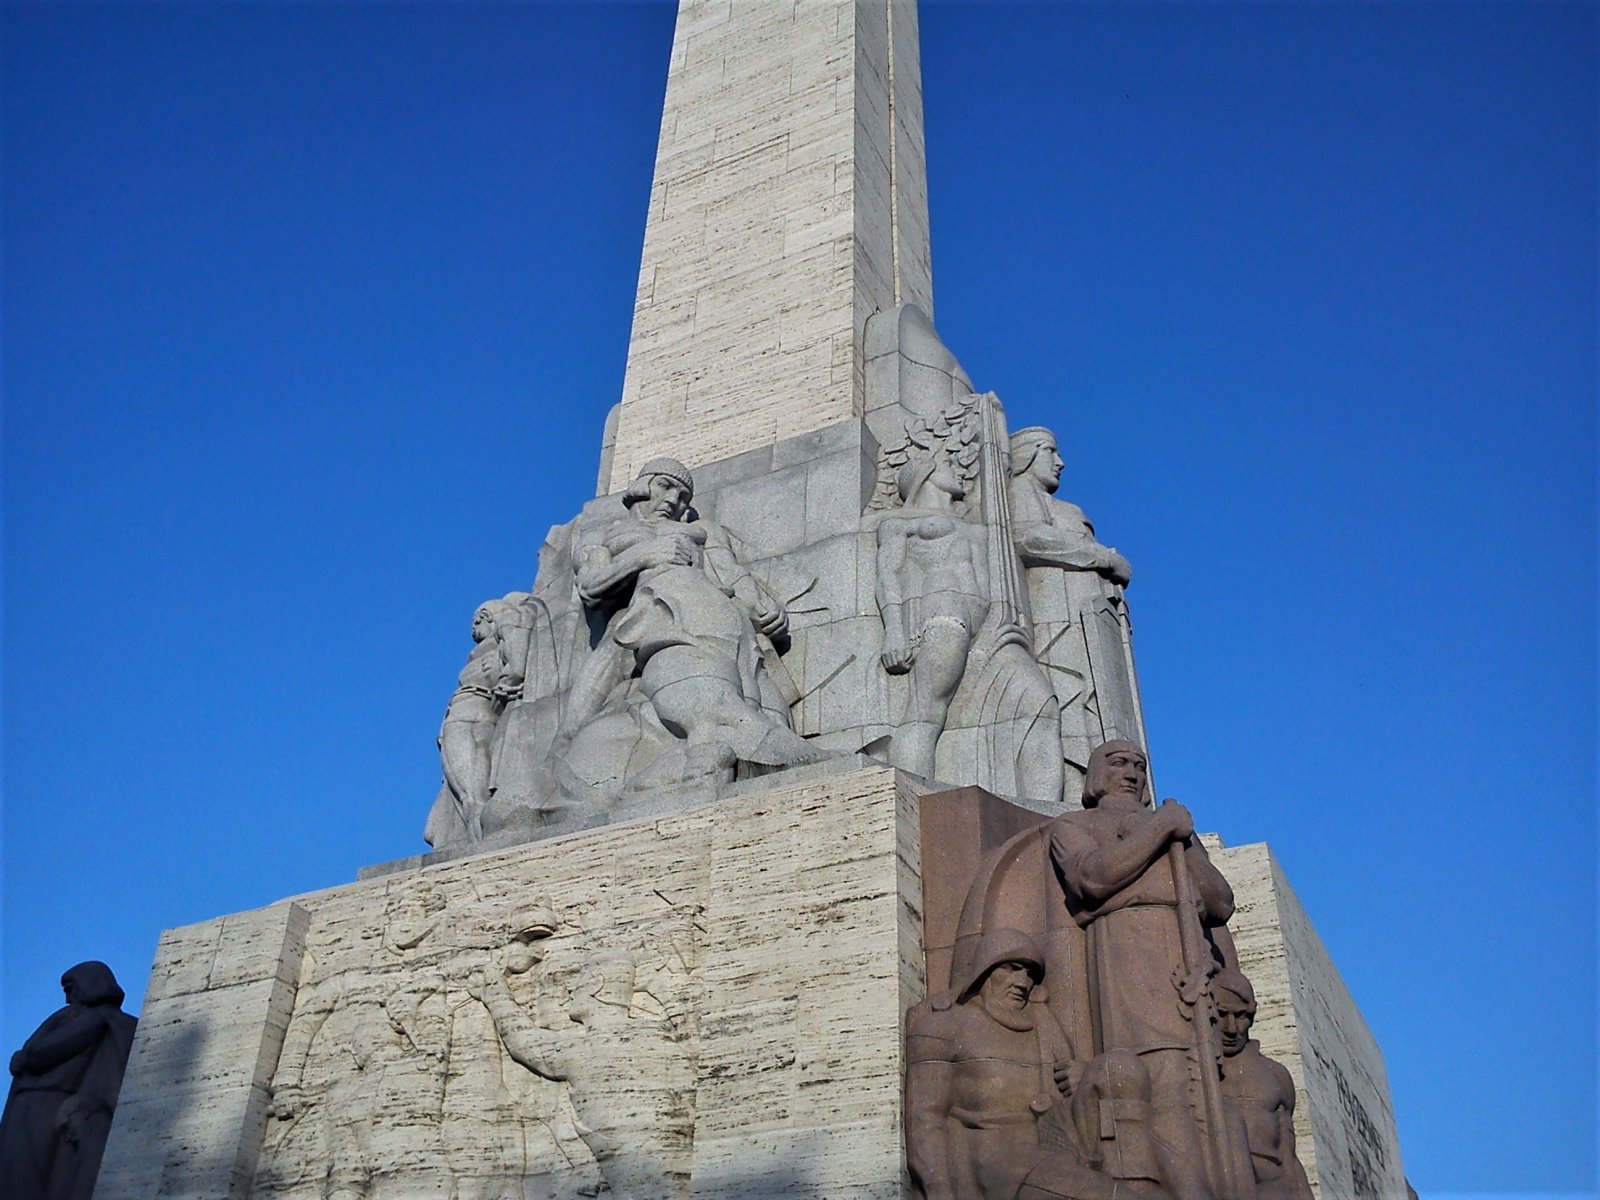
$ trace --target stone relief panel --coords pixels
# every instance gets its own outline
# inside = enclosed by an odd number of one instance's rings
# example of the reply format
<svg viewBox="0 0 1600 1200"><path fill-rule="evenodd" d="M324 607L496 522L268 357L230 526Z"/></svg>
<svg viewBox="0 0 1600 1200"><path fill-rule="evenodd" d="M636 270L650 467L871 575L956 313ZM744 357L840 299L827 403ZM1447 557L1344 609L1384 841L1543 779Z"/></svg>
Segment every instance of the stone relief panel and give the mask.
<svg viewBox="0 0 1600 1200"><path fill-rule="evenodd" d="M476 881L463 872L442 886L414 876L319 908L289 1028L271 1085L271 1112L252 1195L288 1199L439 1197L443 1200L550 1200L599 1195L668 1197L685 1193L692 1149L701 927L698 875L667 858L654 886L614 886L633 875L626 855L613 853L608 865L578 855L546 881L568 887L565 901L534 898L521 878Z"/></svg>
<svg viewBox="0 0 1600 1200"><path fill-rule="evenodd" d="M1309 1200L1311 1193L1294 1144L1295 1089L1286 1069L1264 1056L1249 1033L1255 1014L1254 992L1240 971L1227 923L1233 912L1233 892L1200 843L1187 810L1173 801L1151 806L1146 756L1136 745L1122 740L1101 745L1091 754L1082 810L1067 812L1011 836L959 879L924 887L966 889L947 972L952 987L907 1013L907 1039L923 1037L909 1061L924 1064L908 1081L908 1159L923 1196L963 1198L1138 1195L1186 1200ZM1029 1067L1022 1074L989 1066L995 1060ZM930 953L930 987L938 972Z"/></svg>

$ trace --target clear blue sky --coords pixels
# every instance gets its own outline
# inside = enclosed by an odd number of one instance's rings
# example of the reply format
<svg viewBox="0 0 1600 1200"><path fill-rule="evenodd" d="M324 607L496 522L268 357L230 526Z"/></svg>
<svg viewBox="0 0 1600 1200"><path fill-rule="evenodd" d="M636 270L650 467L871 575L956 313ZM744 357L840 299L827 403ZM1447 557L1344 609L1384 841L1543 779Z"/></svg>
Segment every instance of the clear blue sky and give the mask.
<svg viewBox="0 0 1600 1200"><path fill-rule="evenodd" d="M1066 490L1133 561L1136 643L1158 777L1229 842L1270 841L1386 1051L1408 1172L1423 1195L1594 1191L1596 1123L1596 6L1592 4L970 5L924 0L923 22L937 323L980 387L998 390L1016 423L1050 423L1064 435ZM160 930L351 879L358 867L414 852L439 775L433 740L480 600L530 583L541 536L591 494L603 416L619 395L671 24L669 7L641 4L6 4L4 11L4 1009L0 1048L9 1052L59 1000L58 972L87 956L109 960L137 1003Z"/></svg>

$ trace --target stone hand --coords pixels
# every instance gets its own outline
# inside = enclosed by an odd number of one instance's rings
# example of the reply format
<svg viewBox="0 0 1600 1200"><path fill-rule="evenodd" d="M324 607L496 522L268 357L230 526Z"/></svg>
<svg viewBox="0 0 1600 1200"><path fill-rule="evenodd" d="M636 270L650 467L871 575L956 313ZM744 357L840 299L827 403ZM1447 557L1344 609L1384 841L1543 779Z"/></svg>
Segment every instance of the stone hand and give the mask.
<svg viewBox="0 0 1600 1200"><path fill-rule="evenodd" d="M462 983L465 989L471 996L480 1001L484 1000L487 987L487 978L485 972L480 968L473 968Z"/></svg>
<svg viewBox="0 0 1600 1200"><path fill-rule="evenodd" d="M1109 549L1103 569L1110 580L1120 586L1127 586L1131 580L1132 568L1128 560L1114 549Z"/></svg>
<svg viewBox="0 0 1600 1200"><path fill-rule="evenodd" d="M1087 1065L1074 1059L1067 1061L1059 1061L1054 1065L1053 1076L1055 1084L1064 1097L1070 1098L1077 1088Z"/></svg>
<svg viewBox="0 0 1600 1200"><path fill-rule="evenodd" d="M1167 822L1169 835L1172 840L1185 841L1193 837L1194 829L1192 817L1186 807L1174 799L1166 798L1156 812Z"/></svg>
<svg viewBox="0 0 1600 1200"><path fill-rule="evenodd" d="M653 567L683 565L691 565L693 561L692 544L689 538L675 535L664 535L657 538L646 546L645 555L648 565Z"/></svg>
<svg viewBox="0 0 1600 1200"><path fill-rule="evenodd" d="M299 1085L285 1084L272 1088L273 1114L280 1120L289 1120L306 1107L306 1097Z"/></svg>
<svg viewBox="0 0 1600 1200"><path fill-rule="evenodd" d="M779 637L788 630L788 615L783 606L771 604L763 601L754 616L755 623L760 632L770 638Z"/></svg>
<svg viewBox="0 0 1600 1200"><path fill-rule="evenodd" d="M881 661L886 672L892 675L906 674L910 669L915 657L915 647L895 638L886 638L880 657Z"/></svg>

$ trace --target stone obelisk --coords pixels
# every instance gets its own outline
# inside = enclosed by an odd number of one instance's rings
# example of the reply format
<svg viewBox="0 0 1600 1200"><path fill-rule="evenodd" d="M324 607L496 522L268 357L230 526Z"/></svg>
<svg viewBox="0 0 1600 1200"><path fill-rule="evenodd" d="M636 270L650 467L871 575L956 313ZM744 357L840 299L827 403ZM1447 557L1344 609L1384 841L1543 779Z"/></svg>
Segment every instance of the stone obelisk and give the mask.
<svg viewBox="0 0 1600 1200"><path fill-rule="evenodd" d="M978 392L933 328L917 16L913 0L681 0L623 392L607 427L596 498L545 540L534 585L480 606L471 654L446 711L428 854L363 870L358 881L168 932L161 939L101 1176L99 1200L551 1200L608 1194L620 1200L902 1200L912 1189L906 1161L904 1014L954 1003L976 939L1026 929L1048 944L1061 992L1088 977L1050 854L1051 829L1076 798L1067 723L1089 738L1096 651L1062 649L1091 615L1115 649L1125 631L1126 561L1098 542L1082 511L1053 497L1061 465L1048 430L1007 431L999 398ZM1258 1000L1254 1037L1292 1078L1297 1154L1322 1198L1397 1199L1404 1187L1381 1054L1266 846L1209 847L1238 904L1227 933ZM1026 1122L1052 1104L1042 1059L1007 1112ZM1075 1035L1080 1066L1109 1048L1088 1018ZM958 1200L1013 1200L1018 1189L965 1188ZM1119 1099L1102 1114L1107 1129L1139 1106ZM1119 700L1137 712L1130 661ZM1071 577L1052 592L1026 573Z"/></svg>
<svg viewBox="0 0 1600 1200"><path fill-rule="evenodd" d="M872 314L910 303L933 316L917 11L907 0L804 0L796 4L745 0L684 0L676 26L623 392L601 463L599 493L619 491L648 457L666 453L692 464L711 462L863 415L865 403L864 329Z"/></svg>

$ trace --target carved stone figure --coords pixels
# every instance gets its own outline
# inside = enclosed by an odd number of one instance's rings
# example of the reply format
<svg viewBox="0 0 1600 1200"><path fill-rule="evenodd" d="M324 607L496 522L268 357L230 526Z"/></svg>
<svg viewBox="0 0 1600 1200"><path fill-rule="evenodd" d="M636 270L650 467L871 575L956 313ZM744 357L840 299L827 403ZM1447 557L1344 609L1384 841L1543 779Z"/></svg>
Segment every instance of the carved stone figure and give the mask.
<svg viewBox="0 0 1600 1200"><path fill-rule="evenodd" d="M1130 742L1114 740L1091 753L1082 810L1064 814L1050 823L1050 851L1072 918L1084 931L1098 1046L1138 1053L1150 1077L1152 1100L1150 1127L1158 1181L1178 1200L1234 1200L1228 1191L1243 1191L1241 1153L1226 1127L1217 1086L1218 1056L1211 1027L1208 978L1229 960L1218 935L1233 911L1233 892L1197 840L1188 810L1172 800L1150 808L1145 754ZM1191 1106L1191 1094L1201 1095L1199 1110ZM1209 1131L1203 1144L1199 1125Z"/></svg>
<svg viewBox="0 0 1600 1200"><path fill-rule="evenodd" d="M451 994L450 1062L444 1097L441 1137L452 1180L451 1200L551 1200L581 1195L585 1186L597 1190L600 1181L590 1153L578 1135L563 1086L505 1062L500 1039L489 1013L469 996ZM542 966L558 917L542 899L500 927L494 965L519 1003L534 1006L543 999ZM482 971L481 949L466 960ZM483 929L481 913L468 916L475 929ZM459 981L468 973L459 962L453 971Z"/></svg>
<svg viewBox="0 0 1600 1200"><path fill-rule="evenodd" d="M884 512L877 524L877 600L885 631L880 663L888 673L908 676L909 696L890 744L890 759L896 766L927 778L935 778L938 742L950 723L953 703L972 662L985 674L982 705L1006 693L1008 756L1014 759L1013 790L1042 800L1060 797L1062 777L1057 705L1026 649L1026 634L995 609L988 525L970 520L960 503L966 499L967 477L944 447L912 450L896 474L901 507Z"/></svg>
<svg viewBox="0 0 1600 1200"><path fill-rule="evenodd" d="M425 840L438 849L461 841L476 842L483 837L483 817L489 803L493 748L505 704L521 696L529 650L530 618L527 593L513 592L501 599L487 601L475 611L471 634L476 644L460 674L457 689L450 700L438 738L444 782L424 830Z"/></svg>
<svg viewBox="0 0 1600 1200"><path fill-rule="evenodd" d="M0 1194L8 1200L90 1200L109 1132L137 1020L120 1010L124 994L110 969L102 962L90 961L75 965L60 977L66 1005L47 1018L10 1059L11 1085L0 1126Z"/></svg>
<svg viewBox="0 0 1600 1200"><path fill-rule="evenodd" d="M1249 1036L1256 1012L1256 1001L1250 981L1236 967L1220 971L1211 981L1222 1053L1222 1093L1242 1120L1254 1173L1257 1200L1311 1200L1312 1194L1304 1168L1296 1155L1293 1119L1296 1095L1293 1080L1285 1066L1263 1055L1259 1042Z"/></svg>
<svg viewBox="0 0 1600 1200"><path fill-rule="evenodd" d="M410 1200L449 1195L450 1183L439 1136L450 1028L443 979L430 962L438 950L429 943L442 917L444 898L426 884L397 890L387 902L382 926L368 931L376 947L368 966L309 979L303 986L280 1054L271 1097L278 1129L268 1131L266 1163L258 1173L258 1189L267 1194L303 1195L307 1177L323 1200Z"/></svg>
<svg viewBox="0 0 1600 1200"><path fill-rule="evenodd" d="M885 630L881 660L886 672L908 675L911 695L891 745L891 761L901 768L932 779L937 741L945 727L950 705L967 666L968 654L989 610L984 528L955 511L955 502L965 497L965 485L947 455L938 452L914 456L900 469L897 484L903 507L878 523L878 603Z"/></svg>
<svg viewBox="0 0 1600 1200"><path fill-rule="evenodd" d="M907 1013L906 1125L908 1167L923 1200L1109 1200L1114 1195L1155 1198L1163 1194L1155 1187L1124 1184L1090 1164L1104 1162L1100 1130L1103 1106L1138 1106L1149 1098L1149 1082L1137 1057L1122 1050L1088 1063L1076 1060L1071 1044L1042 1000L1043 957L1031 937L1011 929L996 929L985 934L969 970L947 991Z"/></svg>
<svg viewBox="0 0 1600 1200"><path fill-rule="evenodd" d="M787 629L787 612L739 559L726 531L692 513L693 478L685 466L668 458L647 462L623 499L628 513L580 532L575 560L576 578L581 599L604 629L578 672L568 699L557 756L565 760L568 786L660 785L710 777L730 778L738 761L773 768L818 760L823 754L793 731L785 702L766 665Z"/></svg>
<svg viewBox="0 0 1600 1200"><path fill-rule="evenodd" d="M1104 741L1123 739L1142 743L1143 734L1123 591L1131 576L1131 566L1119 552L1096 541L1093 525L1077 505L1055 498L1063 467L1056 438L1047 428L1029 427L1010 436L1010 517L1013 537L1026 574L1035 650L1060 701L1064 755L1080 777L1086 769L1090 750Z"/></svg>
<svg viewBox="0 0 1600 1200"><path fill-rule="evenodd" d="M693 1064L664 1021L633 1012L635 967L632 957L621 953L596 953L574 988L568 1013L575 1024L565 1029L542 1028L513 996L504 977L475 974L466 985L488 1011L509 1055L526 1069L547 1079L567 1083L580 1134L591 1152L614 1200L667 1200L688 1195L693 1133Z"/></svg>

